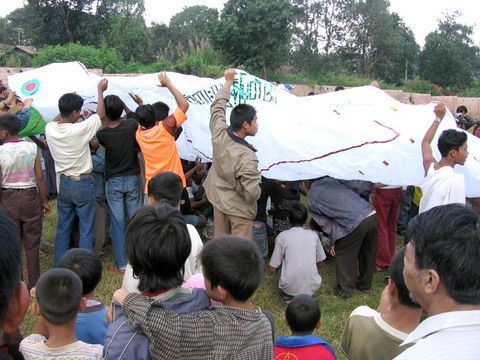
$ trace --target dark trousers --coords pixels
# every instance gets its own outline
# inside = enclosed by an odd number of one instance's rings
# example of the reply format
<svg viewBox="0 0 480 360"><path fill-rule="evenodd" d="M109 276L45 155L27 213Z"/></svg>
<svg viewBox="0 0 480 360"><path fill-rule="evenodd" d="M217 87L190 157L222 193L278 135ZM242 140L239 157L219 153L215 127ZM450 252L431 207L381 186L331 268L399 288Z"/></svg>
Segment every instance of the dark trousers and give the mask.
<svg viewBox="0 0 480 360"><path fill-rule="evenodd" d="M377 222L376 215L371 215L365 219L348 235L340 239L335 242L335 249L336 253L335 258L336 266L337 288L350 295L356 287L361 290L368 290L371 285L375 268L375 263L377 243Z"/></svg>
<svg viewBox="0 0 480 360"><path fill-rule="evenodd" d="M40 266L39 255L40 243L42 232L42 210L40 197L36 188L28 188L30 189L14 190L13 191L2 189L0 196L0 208L5 211L10 218L15 221L19 229L25 251L28 271L28 289L34 287L40 275Z"/></svg>

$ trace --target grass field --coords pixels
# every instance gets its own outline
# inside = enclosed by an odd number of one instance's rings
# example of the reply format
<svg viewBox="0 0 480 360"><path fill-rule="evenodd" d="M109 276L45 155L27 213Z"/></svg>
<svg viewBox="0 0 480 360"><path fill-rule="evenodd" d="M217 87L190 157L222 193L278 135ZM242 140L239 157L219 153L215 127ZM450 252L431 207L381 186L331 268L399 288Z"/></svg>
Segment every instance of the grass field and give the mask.
<svg viewBox="0 0 480 360"><path fill-rule="evenodd" d="M377 306L384 283L385 274L381 272L375 274L371 290L366 293L356 291L351 299L340 299L334 296L331 291L335 284L335 265L333 261L328 261L321 266L320 273L323 279L323 285L316 295L322 314L322 326L316 333L332 343L337 353L338 359L345 359L340 349L340 340L344 324L351 311L360 305L367 305L374 308ZM253 297L253 301L256 305L273 313L275 318L276 336L288 335L289 331L284 319L285 306L277 294L277 287L279 274L273 274L266 272L261 286ZM56 202L51 202L52 213L45 218L43 233L44 248L47 254L41 258L42 273L53 265L53 247L56 225ZM103 264L104 269L102 281L97 288L97 299L105 304L109 304L112 294L121 284L121 277L106 271L107 267L113 263L112 252L108 250ZM35 318L29 311L21 326L22 334L29 335L35 323Z"/></svg>

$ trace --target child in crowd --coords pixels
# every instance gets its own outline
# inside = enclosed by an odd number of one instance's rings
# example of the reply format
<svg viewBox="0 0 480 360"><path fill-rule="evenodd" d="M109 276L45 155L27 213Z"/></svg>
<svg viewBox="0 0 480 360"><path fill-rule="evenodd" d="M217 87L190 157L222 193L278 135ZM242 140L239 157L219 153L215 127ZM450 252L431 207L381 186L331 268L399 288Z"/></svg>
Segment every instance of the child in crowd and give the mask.
<svg viewBox="0 0 480 360"><path fill-rule="evenodd" d="M155 205L164 202L174 207L178 210L180 206L180 202L182 191L182 182L180 176L170 171L165 171L154 176L150 181L148 185L148 204ZM201 267L196 259L203 247L203 244L199 234L193 225L186 224L189 235L191 246L190 254L184 264L183 278L186 282L192 274L201 273ZM122 286L124 288L130 292L138 291L138 287L139 279L134 277L131 264L127 264Z"/></svg>
<svg viewBox="0 0 480 360"><path fill-rule="evenodd" d="M305 294L312 295L318 290L321 285L322 279L318 272L317 265L327 258L317 234L311 230L303 228L308 216L307 208L299 202L291 202L289 210L289 220L292 227L291 229L281 232L276 239L275 246L269 265L269 271L276 272L279 267L282 266L281 275L279 283L279 289L282 299L288 304L293 297L300 294Z"/></svg>
<svg viewBox="0 0 480 360"><path fill-rule="evenodd" d="M9 114L0 117L0 139L5 142L0 148L0 182L1 186L0 207L17 223L25 251L28 273L28 282L29 288L34 287L40 275L40 266L39 253L42 231L42 219L44 212L50 212L39 154L36 144L24 141L17 136L20 129L20 122L16 116Z"/></svg>
<svg viewBox="0 0 480 360"><path fill-rule="evenodd" d="M113 299L122 304L122 310L126 315L131 325L147 334L151 342L152 357L158 359L260 359L264 360L273 359L273 327L271 322L261 309L253 305L250 299L262 281L264 264L257 246L251 241L238 237L227 236L207 242L200 256L204 274L207 293L212 299L222 302L224 306L216 306L208 310L182 315L167 310L159 303L153 302L142 294L134 293L129 294L123 289L117 290Z"/></svg>
<svg viewBox="0 0 480 360"><path fill-rule="evenodd" d="M108 309L107 307L95 299L95 290L101 279L102 275L102 264L100 258L89 250L83 249L69 249L62 257L56 267L70 269L78 275L82 281L83 287L83 295L87 301L86 308L80 311L77 318L75 331L78 339L89 344L99 344L103 345L106 331L108 326L106 316Z"/></svg>
<svg viewBox="0 0 480 360"><path fill-rule="evenodd" d="M191 243L189 235L184 219L178 210L164 202L154 206L146 206L139 209L127 228L125 243L126 256L133 270L133 274L139 279L138 289L146 301L179 313L187 313L205 309L210 305L210 301L205 291L201 289L189 289L181 287L184 276L184 266L191 250ZM119 307L114 306L113 311L114 322L108 328L105 340L104 359L150 359L149 341L143 334L131 329L127 320L122 314ZM166 357L174 359L178 357Z"/></svg>
<svg viewBox="0 0 480 360"><path fill-rule="evenodd" d="M321 314L319 306L314 298L306 294L302 294L294 297L286 310L286 318L287 324L291 330L293 336L287 337L282 336L276 339L275 344L275 359L283 359L314 360L335 360L336 356L332 346L325 340L319 337L312 335L313 330L320 328L320 322Z"/></svg>
<svg viewBox="0 0 480 360"><path fill-rule="evenodd" d="M31 295L35 293L37 302L33 304L33 312L42 319L48 330L48 338L37 333L35 328L33 334L23 339L20 345L20 350L26 360L52 359L57 358L81 360L101 359L102 346L87 344L78 340L75 334L75 325L78 312L84 309L86 301L82 296L82 281L74 272L68 269L55 268L47 271L39 278L35 289Z"/></svg>
<svg viewBox="0 0 480 360"><path fill-rule="evenodd" d="M183 95L172 83L165 73L161 73L158 77L162 87L166 87L174 97L178 106L172 115L161 118L157 118L157 113L152 105L140 105L135 112L137 121L140 125L136 133L136 139L140 147L144 157L145 163L145 176L148 187L148 182L154 175L164 171L171 171L181 176L183 188L187 185L175 141L175 130L180 127L187 118L185 114L188 109L189 105Z"/></svg>

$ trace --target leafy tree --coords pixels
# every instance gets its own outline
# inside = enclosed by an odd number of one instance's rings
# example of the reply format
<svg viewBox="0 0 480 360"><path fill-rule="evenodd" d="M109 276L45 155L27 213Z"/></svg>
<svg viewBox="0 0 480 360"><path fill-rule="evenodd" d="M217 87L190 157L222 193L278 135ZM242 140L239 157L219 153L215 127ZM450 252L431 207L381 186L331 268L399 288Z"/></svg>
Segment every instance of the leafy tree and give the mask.
<svg viewBox="0 0 480 360"><path fill-rule="evenodd" d="M461 14L455 13L453 14L447 14L445 18L439 21L437 30L428 34L426 38L425 46L420 56L420 75L425 79L446 86L454 86L462 88L471 83L474 75L479 69L479 48L473 45L472 37L473 31L471 26L458 23L456 18Z"/></svg>
<svg viewBox="0 0 480 360"><path fill-rule="evenodd" d="M210 39L211 35L214 31L218 24L218 10L204 6L197 5L183 8L183 10L172 17L169 24L170 33L172 34L175 42L180 42L186 45L189 40L197 39L199 40L206 39Z"/></svg>
<svg viewBox="0 0 480 360"><path fill-rule="evenodd" d="M411 30L405 25L397 14L388 12L389 2L385 0L361 0L352 4L348 13L348 20L349 26L345 43L340 52L345 63L351 71L358 72L369 77L377 77L388 82L397 82L402 80L406 71L411 73L419 50Z"/></svg>
<svg viewBox="0 0 480 360"><path fill-rule="evenodd" d="M214 45L227 56L227 61L236 65L243 65L254 71L262 70L265 78L267 69L274 69L286 59L288 53L291 35L290 23L293 19L292 6L288 0L229 0L225 5L221 14L220 21L213 37Z"/></svg>

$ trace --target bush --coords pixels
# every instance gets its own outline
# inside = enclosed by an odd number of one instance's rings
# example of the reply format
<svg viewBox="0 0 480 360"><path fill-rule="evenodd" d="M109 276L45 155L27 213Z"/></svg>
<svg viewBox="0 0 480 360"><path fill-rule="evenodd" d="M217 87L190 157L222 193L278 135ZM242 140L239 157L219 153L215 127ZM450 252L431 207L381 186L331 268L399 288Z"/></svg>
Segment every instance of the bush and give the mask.
<svg viewBox="0 0 480 360"><path fill-rule="evenodd" d="M226 67L220 64L221 57L219 53L210 49L198 49L200 50L195 50L189 54L183 57L174 65L173 70L185 74L191 74L203 77L221 77Z"/></svg>
<svg viewBox="0 0 480 360"><path fill-rule="evenodd" d="M103 47L98 49L94 47L74 43L64 46L59 45L53 46L47 46L41 49L34 57L32 61L33 66L38 67L57 62L80 61L88 68L93 69L101 69L108 73L113 73L120 72L124 69L124 64L116 50L114 49Z"/></svg>
<svg viewBox="0 0 480 360"><path fill-rule="evenodd" d="M426 80L416 79L415 79L407 81L403 86L402 89L406 92L407 92L436 95L441 95L442 91L436 86L432 83Z"/></svg>

